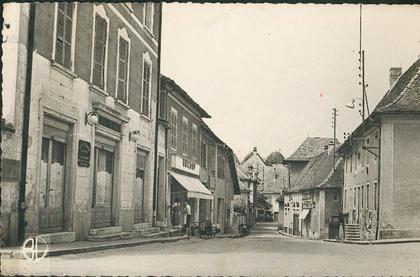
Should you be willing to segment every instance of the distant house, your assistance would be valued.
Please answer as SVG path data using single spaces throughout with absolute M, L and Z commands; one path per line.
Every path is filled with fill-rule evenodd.
M 266 199 L 267 202 L 271 204 L 271 208 L 267 210 L 261 209 L 258 212 L 261 219 L 264 219 L 278 221 L 279 205 L 277 201 L 281 194 L 283 189 L 287 187 L 287 183 L 288 179 L 287 174 L 287 170 L 282 163 L 284 158 L 280 152 L 276 151 L 270 154 L 266 159 L 262 158 L 258 152 L 256 147 L 254 147 L 253 151 L 246 156 L 241 164 L 242 170 L 259 181 L 257 188 L 257 192 L 262 194 Z
M 312 158 L 303 169 L 294 186 L 288 190 L 284 192 L 284 225 L 283 230 L 288 233 L 297 236 L 313 239 L 338 238 L 338 217 L 341 210 L 341 192 L 343 180 L 343 162 L 341 158 L 334 158 L 334 152 L 331 146 L 330 148 Z
M 307 137 L 303 142 L 294 152 L 290 157 L 284 159 L 283 164 L 287 166 L 289 175 L 288 186 L 289 188 L 294 186 L 299 176 L 303 169 L 310 160 L 313 157 L 321 153 L 330 145 L 334 144 L 334 138 L 318 137 Z M 340 144 L 336 140 L 336 145 Z
M 245 224 L 248 226 L 253 226 L 255 223 L 255 214 L 256 216 L 254 202 L 255 200 L 256 180 L 250 176 L 244 173 L 243 169 L 240 166 L 238 161 L 236 164 L 236 168 L 240 189 L 240 195 L 234 195 L 235 200 L 235 204 L 239 203 L 244 206 L 245 210 L 241 212 L 245 214 L 246 222 L 240 222 L 240 224 Z
M 390 68 L 390 81 L 391 87 L 368 118 L 357 128 L 339 149 L 345 160 L 344 170 L 343 209 L 348 225 L 360 231 L 350 239 L 377 239 L 411 237 L 420 237 L 420 93 L 420 58 L 406 71 L 401 76 L 402 68 Z

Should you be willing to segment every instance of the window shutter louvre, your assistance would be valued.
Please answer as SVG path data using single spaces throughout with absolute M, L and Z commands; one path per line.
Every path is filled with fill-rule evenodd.
M 117 99 L 122 100 L 120 101 L 126 102 L 126 97 L 127 77 L 128 55 L 128 42 L 120 37 L 119 44 L 119 57 L 118 76 L 117 95 Z
M 71 65 L 72 34 L 73 9 L 73 3 L 58 3 L 57 23 L 56 42 L 55 54 L 55 58 L 56 62 L 60 64 L 69 69 L 70 69 Z
M 96 14 L 95 23 L 95 31 L 94 54 L 94 60 L 93 79 L 93 83 L 99 87 L 103 89 L 105 81 L 105 71 L 104 73 L 105 65 L 106 43 L 106 37 L 107 23 L 104 19 L 97 15 Z

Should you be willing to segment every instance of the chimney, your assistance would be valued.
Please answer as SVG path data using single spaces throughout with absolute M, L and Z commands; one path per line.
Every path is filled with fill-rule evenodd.
M 400 76 L 402 73 L 402 68 L 400 67 L 391 67 L 390 70 L 389 83 L 390 81 L 390 88 L 391 88 Z
M 257 152 L 257 147 L 254 147 L 253 150 L 253 152 Z

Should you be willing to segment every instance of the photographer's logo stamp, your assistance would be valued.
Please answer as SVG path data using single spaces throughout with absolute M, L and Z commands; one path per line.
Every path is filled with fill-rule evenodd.
M 34 237 L 30 237 L 25 240 L 21 248 L 22 254 L 27 260 L 39 260 L 44 258 L 47 256 L 49 249 L 48 243 L 40 236 L 36 236 Z

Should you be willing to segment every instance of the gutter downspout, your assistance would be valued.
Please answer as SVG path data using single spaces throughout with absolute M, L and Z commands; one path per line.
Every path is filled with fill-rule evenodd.
M 36 8 L 36 4 L 31 2 L 29 9 L 28 32 L 27 51 L 27 55 L 26 78 L 23 105 L 22 141 L 20 176 L 19 187 L 18 210 L 18 242 L 22 243 L 25 237 L 25 229 L 26 225 L 25 216 L 26 205 L 25 201 L 26 189 L 27 167 L 29 132 L 29 126 L 30 112 L 32 73 L 33 61 L 34 39 Z
M 379 148 L 378 167 L 378 173 L 377 192 L 377 204 L 376 202 L 377 208 L 376 206 L 377 213 L 377 217 L 376 232 L 375 239 L 378 240 L 379 236 L 379 225 L 380 215 L 379 217 L 380 209 L 380 193 L 381 167 L 381 137 L 382 139 L 381 132 L 381 125 L 379 125 L 379 135 L 378 133 L 379 141 Z
M 160 99 L 160 82 L 161 52 L 161 45 L 162 23 L 162 3 L 160 3 L 159 27 L 158 53 L 157 76 L 157 87 L 156 106 L 155 131 L 155 136 L 154 159 L 154 169 L 153 192 L 153 220 L 152 225 L 156 227 L 156 209 L 157 205 L 158 177 L 157 169 L 158 167 L 158 145 L 159 121 Z

